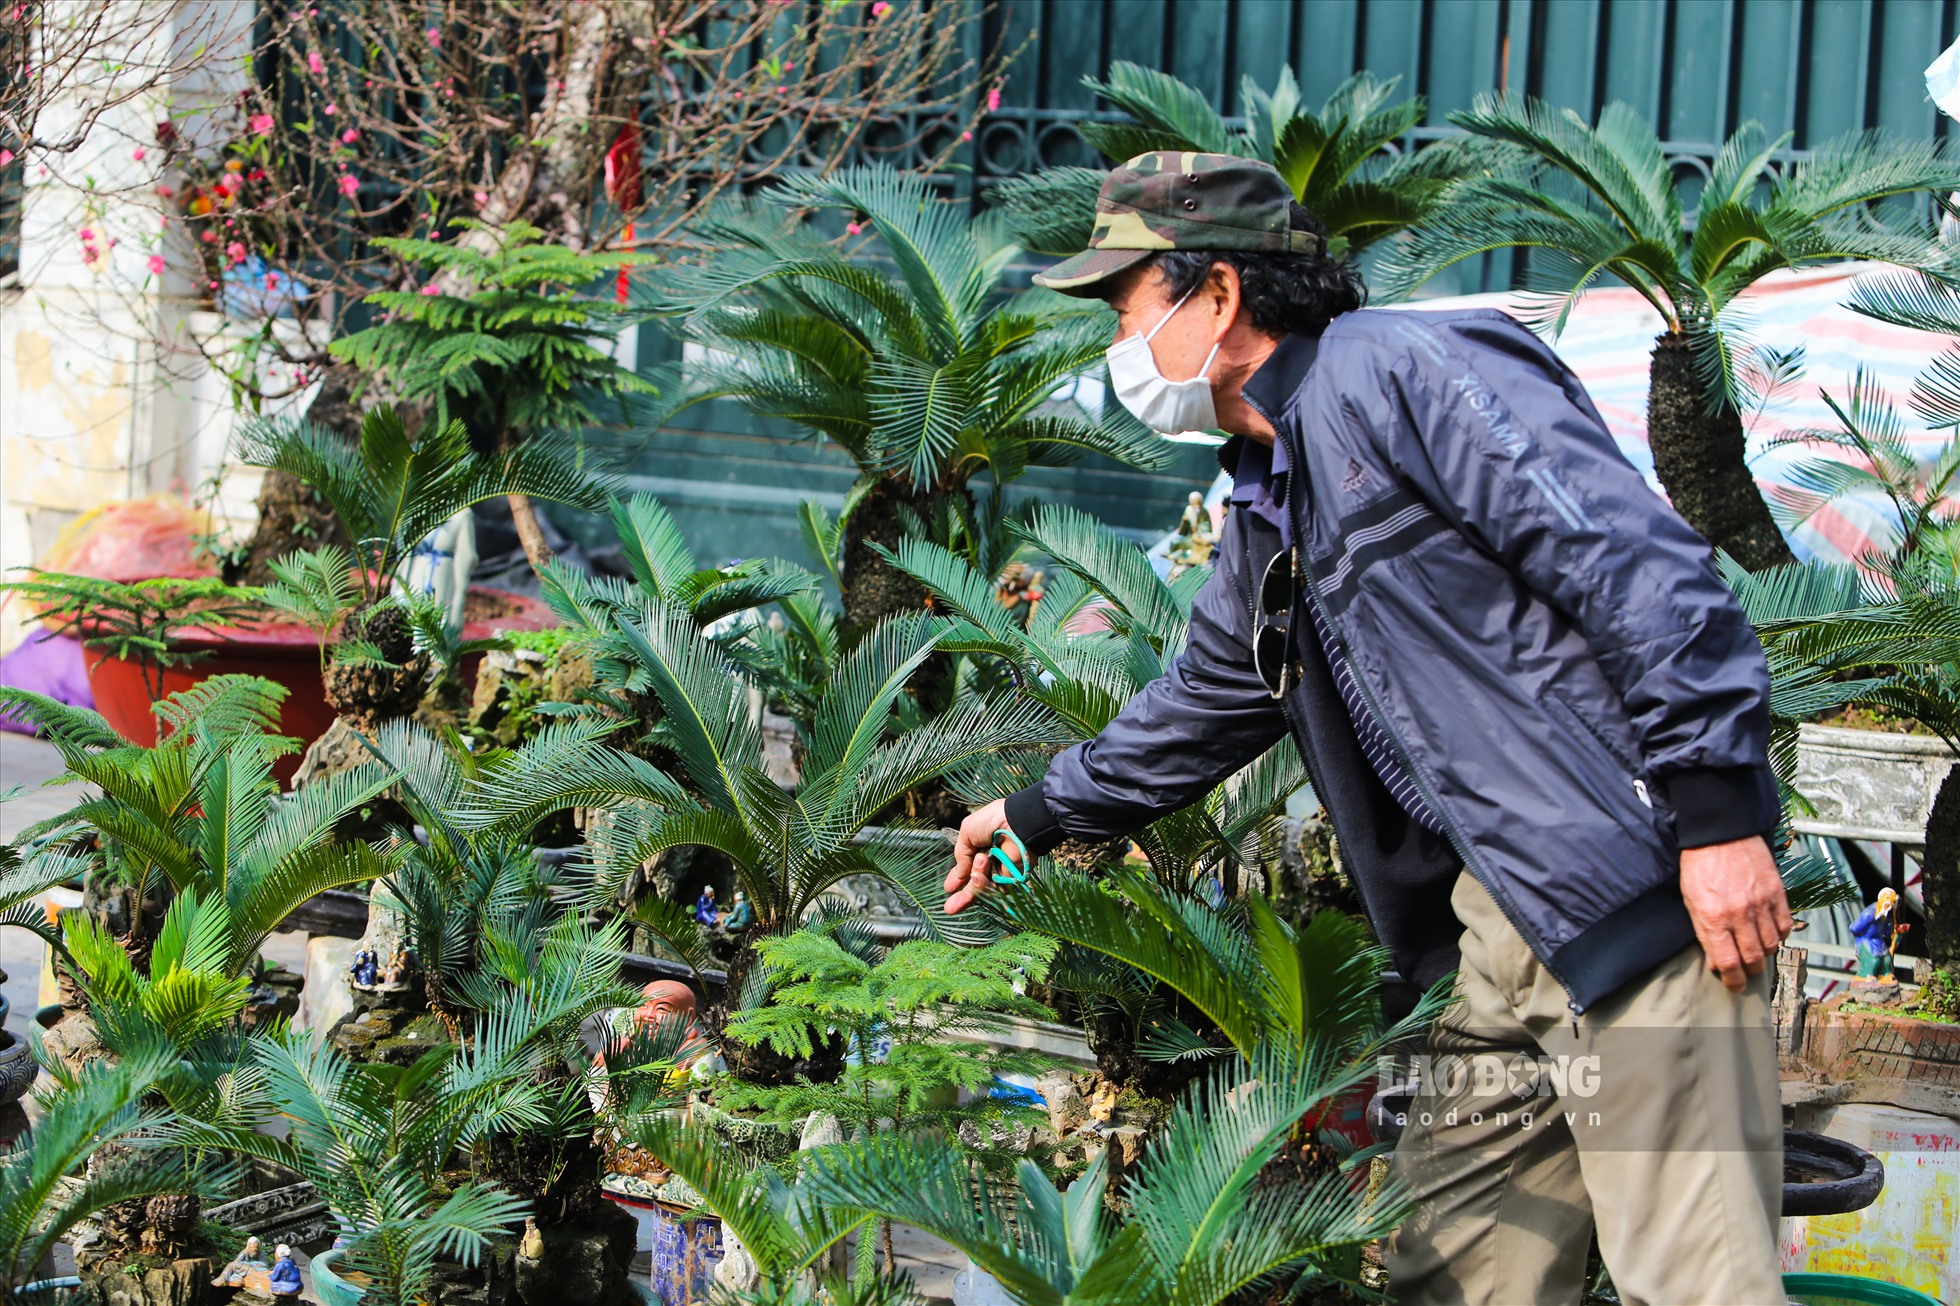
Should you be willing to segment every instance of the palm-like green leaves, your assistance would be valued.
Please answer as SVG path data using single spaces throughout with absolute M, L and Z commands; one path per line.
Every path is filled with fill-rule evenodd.
M 1960 163 L 1942 143 L 1892 140 L 1874 131 L 1832 142 L 1776 177 L 1771 165 L 1789 139 L 1770 140 L 1759 124 L 1745 124 L 1722 146 L 1691 222 L 1653 125 L 1627 104 L 1610 104 L 1590 126 L 1575 113 L 1542 102 L 1487 96 L 1450 119 L 1473 134 L 1514 149 L 1526 167 L 1462 178 L 1382 264 L 1379 286 L 1389 294 L 1405 294 L 1444 268 L 1464 259 L 1502 249 L 1527 248 L 1531 285 L 1545 296 L 1534 323 L 1556 334 L 1581 294 L 1606 276 L 1634 288 L 1656 308 L 1668 331 L 1692 342 L 1710 403 L 1735 405 L 1751 344 L 1736 300 L 1770 271 L 1835 259 L 1866 259 L 1915 266 L 1940 266 L 1947 258 L 1935 232 L 1881 222 L 1869 207 L 1889 198 L 1960 187 Z
M 1418 152 L 1401 148 L 1408 133 L 1424 120 L 1422 97 L 1394 100 L 1399 79 L 1378 80 L 1364 72 L 1348 78 L 1315 111 L 1305 106 L 1292 68 L 1283 68 L 1271 92 L 1244 77 L 1241 93 L 1248 110 L 1244 127 L 1232 128 L 1203 93 L 1165 73 L 1122 61 L 1111 64 L 1106 80 L 1085 77 L 1084 84 L 1130 117 L 1129 122 L 1081 124 L 1082 135 L 1114 164 L 1156 150 L 1226 153 L 1270 163 L 1280 172 L 1302 204 L 1326 227 L 1332 253 L 1356 252 L 1429 216 L 1452 181 L 1486 164 L 1491 153 L 1474 142 L 1447 142 Z M 1102 171 L 1066 167 L 1006 181 L 993 194 L 1007 208 L 1016 235 L 1035 250 L 1059 256 L 1086 248 Z
M 608 506 L 611 482 L 580 465 L 576 452 L 553 441 L 533 440 L 488 457 L 474 452 L 462 421 L 430 426 L 414 437 L 392 407 L 380 406 L 365 415 L 357 445 L 309 422 L 256 418 L 240 432 L 235 455 L 245 464 L 288 471 L 325 498 L 355 544 L 362 596 L 371 600 L 417 544 L 453 515 L 492 498 L 521 495 L 598 511 Z
M 1331 1173 L 1306 1188 L 1258 1185 L 1255 1181 L 1307 1115 L 1358 1083 L 1372 1067 L 1317 1046 L 1303 1054 L 1266 1051 L 1223 1068 L 1182 1103 L 1124 1187 L 1132 1219 L 1119 1228 L 1105 1206 L 1107 1152 L 1063 1193 L 1029 1161 L 1006 1192 L 973 1175 L 949 1145 L 884 1137 L 814 1156 L 803 1184 L 832 1207 L 892 1219 L 926 1230 L 964 1252 L 1024 1306 L 1104 1306 L 1157 1299 L 1209 1306 L 1253 1285 L 1272 1286 L 1315 1270 L 1339 1278 L 1357 1247 L 1392 1230 L 1407 1213 L 1408 1202 L 1392 1189 L 1358 1200 L 1346 1175 Z
M 217 676 L 158 704 L 158 716 L 169 731 L 153 749 L 128 745 L 73 709 L 44 715 L 50 741 L 61 751 L 69 773 L 102 791 L 27 832 L 41 843 L 58 845 L 79 835 L 95 835 L 96 846 L 84 859 L 90 872 L 120 883 L 147 885 L 159 876 L 177 893 L 225 909 L 224 969 L 232 976 L 243 972 L 266 939 L 295 908 L 321 892 L 384 876 L 393 867 L 392 855 L 364 843 L 335 840 L 335 824 L 388 787 L 394 777 L 378 765 L 349 771 L 281 797 L 271 763 L 293 743 L 264 733 L 286 691 L 252 676 Z
M 990 245 L 987 231 L 913 175 L 878 169 L 849 169 L 824 177 L 791 177 L 763 197 L 778 209 L 842 208 L 871 228 L 891 273 L 773 220 L 764 211 L 723 213 L 702 228 L 717 250 L 713 259 L 675 271 L 661 287 L 662 311 L 684 317 L 677 330 L 709 351 L 709 361 L 689 366 L 678 404 L 731 396 L 759 414 L 796 421 L 837 441 L 870 477 L 892 477 L 923 490 L 955 490 L 982 469 L 1004 483 L 1030 465 L 1067 463 L 1090 451 L 1143 467 L 1162 466 L 1166 454 L 1154 435 L 1119 411 L 1100 421 L 1072 404 L 1050 402 L 1056 388 L 1099 366 L 1109 335 L 1105 316 L 1084 306 L 1046 301 L 1038 308 L 1001 304 L 1003 275 L 1014 248 Z
M 281 1140 L 250 1130 L 212 1134 L 218 1142 L 291 1168 L 315 1185 L 349 1239 L 341 1266 L 364 1273 L 370 1299 L 397 1306 L 425 1298 L 440 1258 L 474 1264 L 491 1236 L 520 1220 L 527 1211 L 524 1202 L 475 1180 L 452 1185 L 442 1174 L 457 1147 L 486 1132 L 480 1124 L 486 1114 L 502 1118 L 492 1094 L 458 1083 L 461 1077 L 445 1049 L 431 1051 L 410 1067 L 352 1064 L 327 1043 L 313 1044 L 301 1034 L 253 1039 L 250 1066 L 263 1101 L 285 1119 L 287 1134 Z
M 650 602 L 638 616 L 619 614 L 615 627 L 630 664 L 627 682 L 656 696 L 663 713 L 652 740 L 675 760 L 673 775 L 605 741 L 609 730 L 597 724 L 555 726 L 522 750 L 489 766 L 475 787 L 468 825 L 521 824 L 574 803 L 612 809 L 594 839 L 595 895 L 608 898 L 651 855 L 679 844 L 714 848 L 731 860 L 765 933 L 794 927 L 826 888 L 850 873 L 880 873 L 918 902 L 928 920 L 947 934 L 954 924 L 937 911 L 932 850 L 894 836 L 860 839 L 872 819 L 911 789 L 1002 750 L 1037 745 L 1054 735 L 1040 714 L 1024 703 L 967 701 L 911 731 L 893 735 L 894 710 L 909 680 L 946 635 L 943 625 L 923 615 L 895 618 L 878 627 L 838 662 L 817 715 L 796 793 L 783 792 L 762 768 L 760 729 L 746 680 L 684 610 Z
M 162 1194 L 220 1192 L 234 1176 L 222 1170 L 197 1170 L 187 1166 L 183 1152 L 163 1147 L 166 1119 L 162 1112 L 144 1105 L 146 1095 L 171 1068 L 175 1056 L 166 1046 L 130 1049 L 114 1066 L 98 1060 L 71 1074 L 48 1057 L 59 1087 L 42 1093 L 35 1125 L 0 1157 L 0 1287 L 10 1301 L 75 1225 L 115 1204 Z M 82 1172 L 91 1155 L 102 1159 L 76 1183 L 69 1180 Z

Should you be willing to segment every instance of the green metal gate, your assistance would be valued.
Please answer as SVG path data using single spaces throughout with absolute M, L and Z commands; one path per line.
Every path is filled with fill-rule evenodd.
M 1801 150 L 1848 131 L 1879 125 L 1910 136 L 1945 136 L 1951 124 L 1925 99 L 1922 71 L 1953 36 L 1956 0 L 1004 0 L 979 23 L 979 42 L 1011 49 L 1034 36 L 1003 82 L 1001 108 L 980 123 L 963 171 L 948 181 L 982 203 L 992 180 L 1043 167 L 1099 163 L 1074 126 L 1102 112 L 1081 80 L 1120 58 L 1166 69 L 1238 113 L 1242 76 L 1268 85 L 1289 62 L 1314 103 L 1357 69 L 1402 78 L 1402 90 L 1426 96 L 1429 116 L 1405 144 L 1411 149 L 1450 131 L 1446 116 L 1489 89 L 1534 94 L 1592 117 L 1605 103 L 1623 99 L 1657 122 L 1678 173 L 1703 176 L 1722 139 L 1744 120 L 1757 119 Z M 811 494 L 836 504 L 851 481 L 850 465 L 834 450 L 816 449 L 787 428 L 764 426 L 725 405 L 709 405 L 648 438 L 631 464 L 642 485 L 666 497 L 705 557 L 801 552 L 793 523 L 796 500 Z M 1210 481 L 1216 466 L 1205 452 L 1188 451 L 1171 473 L 1146 477 L 1102 462 L 1063 472 L 1036 471 L 1020 483 L 1029 493 L 1082 506 L 1121 528 L 1160 532 L 1174 524 L 1184 494 Z M 1499 290 L 1510 282 L 1510 260 L 1490 259 L 1461 272 L 1445 290 Z M 641 345 L 645 363 L 664 355 L 651 330 Z

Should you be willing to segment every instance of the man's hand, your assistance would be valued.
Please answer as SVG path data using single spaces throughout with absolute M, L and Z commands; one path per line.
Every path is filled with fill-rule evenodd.
M 1773 855 L 1762 837 L 1751 838 L 1686 850 L 1680 855 L 1680 885 L 1685 903 L 1709 965 L 1731 992 L 1744 992 L 1749 977 L 1763 973 L 1767 956 L 1792 932 L 1793 920 Z
M 971 904 L 979 895 L 992 887 L 992 851 L 995 832 L 1009 828 L 1005 813 L 1004 800 L 996 800 L 968 816 L 960 827 L 955 845 L 954 865 L 943 885 L 949 896 L 945 908 L 948 914 L 957 914 Z M 1014 843 L 1010 840 L 1004 846 L 1007 855 L 1019 863 L 1019 853 Z

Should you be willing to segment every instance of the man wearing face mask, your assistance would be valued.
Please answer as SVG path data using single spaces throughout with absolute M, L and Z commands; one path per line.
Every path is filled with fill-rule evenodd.
M 1229 156 L 1168 152 L 1143 155 L 1114 170 L 1102 188 L 1089 249 L 1035 279 L 1063 293 L 1104 298 L 1118 315 L 1108 366 L 1117 398 L 1163 432 L 1218 428 L 1232 435 L 1219 456 L 1236 483 L 1213 574 L 1195 600 L 1186 650 L 1095 739 L 1059 754 L 1041 783 L 974 813 L 961 827 L 947 910 L 992 891 L 991 850 L 1039 857 L 1065 837 L 1107 841 L 1192 802 L 1286 737 L 1299 747 L 1373 924 L 1405 977 L 1427 986 L 1456 968 L 1455 1002 L 1430 1033 L 1431 1060 L 1394 1165 L 1421 1205 L 1388 1248 L 1392 1291 L 1410 1304 L 1577 1302 L 1592 1231 L 1626 1302 L 1782 1303 L 1774 1235 L 1781 1197 L 1781 1116 L 1764 966 L 1792 923 L 1768 842 L 1780 808 L 1766 759 L 1768 674 L 1752 632 L 1702 542 L 1623 459 L 1578 380 L 1534 334 L 1500 312 L 1363 310 L 1360 280 L 1269 166 Z

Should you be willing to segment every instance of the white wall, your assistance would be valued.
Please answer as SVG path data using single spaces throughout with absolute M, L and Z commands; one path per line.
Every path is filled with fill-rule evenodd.
M 66 78 L 61 96 L 43 113 L 40 135 L 51 140 L 69 132 L 92 106 L 116 100 L 166 67 L 177 70 L 173 84 L 149 88 L 101 114 L 75 153 L 45 162 L 29 153 L 12 166 L 25 168 L 19 275 L 0 290 L 0 568 L 27 566 L 79 515 L 108 501 L 174 490 L 193 496 L 221 467 L 234 416 L 229 383 L 206 364 L 195 340 L 222 338 L 223 320 L 199 308 L 183 266 L 152 277 L 146 262 L 160 247 L 157 122 L 186 120 L 242 83 L 241 53 L 255 12 L 249 0 L 111 0 L 115 23 L 131 44 L 124 72 Z M 249 534 L 257 472 L 229 473 L 212 508 L 219 521 Z M 80 0 L 57 0 L 47 6 L 47 31 L 97 6 Z M 0 652 L 15 645 L 22 632 L 12 604 L 0 613 Z M 80 234 L 87 227 L 107 254 L 90 264 Z

